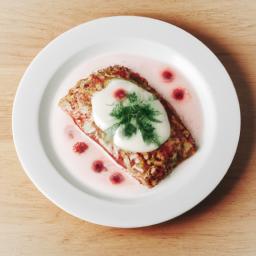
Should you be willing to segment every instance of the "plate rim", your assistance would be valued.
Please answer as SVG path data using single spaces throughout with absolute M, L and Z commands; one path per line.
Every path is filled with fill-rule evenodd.
M 93 223 L 107 226 L 127 228 L 147 226 L 160 223 L 176 217 L 189 210 L 199 203 L 213 191 L 222 179 L 228 170 L 235 155 L 238 144 L 240 134 L 241 120 L 239 102 L 234 86 L 227 72 L 222 64 L 209 48 L 202 43 L 202 42 L 186 31 L 172 24 L 159 20 L 146 17 L 136 16 L 111 16 L 97 19 L 81 24 L 67 31 L 60 35 L 52 41 L 38 53 L 26 70 L 21 80 L 16 93 L 13 105 L 12 120 L 12 129 L 15 148 L 19 159 L 24 170 L 35 186 L 52 202 L 65 211 L 79 218 Z M 220 173 L 219 174 L 212 183 L 210 188 L 208 188 L 191 200 L 190 204 L 183 205 L 173 216 L 167 217 L 156 217 L 146 222 L 134 220 L 130 220 L 126 223 L 122 223 L 125 221 L 121 218 L 116 221 L 109 221 L 107 216 L 103 219 L 99 216 L 96 217 L 88 216 L 92 214 L 89 210 L 89 214 L 83 211 L 83 216 L 82 218 L 78 208 L 77 210 L 71 209 L 72 207 L 76 208 L 78 206 L 72 203 L 70 207 L 67 207 L 67 202 L 55 197 L 54 199 L 50 194 L 46 192 L 47 188 L 46 187 L 42 188 L 42 184 L 38 181 L 38 177 L 34 170 L 31 169 L 31 163 L 28 163 L 28 158 L 25 159 L 24 152 L 21 145 L 25 141 L 20 139 L 21 133 L 21 127 L 17 127 L 21 119 L 20 114 L 22 112 L 19 108 L 22 101 L 20 99 L 26 83 L 31 80 L 28 79 L 32 68 L 40 63 L 45 55 L 52 46 L 60 43 L 76 30 L 83 30 L 84 27 L 91 26 L 100 26 L 105 23 L 113 24 L 119 22 L 127 23 L 134 22 L 143 23 L 144 26 L 148 26 L 165 27 L 164 30 L 168 27 L 178 35 L 185 33 L 186 37 L 191 39 L 196 46 L 201 48 L 216 66 L 217 70 L 213 70 L 222 74 L 224 80 L 229 87 L 228 89 L 231 93 L 231 100 L 234 105 L 233 112 L 235 113 L 235 117 L 233 121 L 235 123 L 233 132 L 235 137 L 229 153 L 229 158 L 225 165 L 225 170 Z M 75 193 L 78 196 L 79 200 L 84 200 L 83 195 L 77 190 L 66 184 L 68 189 L 71 194 Z M 66 180 L 60 178 L 57 182 L 63 182 L 68 183 Z M 95 203 L 100 205 L 101 201 L 94 198 Z M 121 214 L 122 210 L 119 209 L 116 215 Z M 23 130 L 28 127 L 24 124 Z M 32 120 L 36 121 L 36 117 Z M 52 183 L 56 185 L 53 181 Z

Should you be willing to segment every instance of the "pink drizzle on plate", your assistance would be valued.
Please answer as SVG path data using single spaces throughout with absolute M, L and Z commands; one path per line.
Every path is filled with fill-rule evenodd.
M 160 93 L 175 109 L 181 118 L 185 125 L 189 128 L 196 140 L 200 142 L 202 126 L 202 111 L 196 95 L 187 77 L 173 66 L 145 57 L 126 54 L 114 54 L 110 55 L 104 55 L 91 59 L 85 61 L 67 75 L 59 86 L 59 89 L 55 95 L 53 107 L 50 114 L 50 131 L 53 148 L 66 170 L 67 174 L 85 187 L 100 193 L 114 197 L 137 197 L 148 191 L 148 188 L 141 185 L 135 179 L 131 177 L 118 165 L 98 146 L 84 135 L 69 116 L 60 109 L 57 104 L 60 98 L 64 96 L 71 87 L 79 80 L 99 69 L 116 64 L 122 65 L 132 69 L 135 73 L 134 74 L 135 79 L 141 76 L 147 79 L 150 85 Z M 181 88 L 180 84 L 184 90 L 183 99 L 180 92 L 174 98 L 172 95 L 176 88 Z M 103 172 L 101 165 L 96 164 L 97 168 L 92 167 L 95 160 L 101 160 L 104 166 Z M 116 91 L 117 96 L 123 98 L 124 93 Z M 117 74 L 121 77 L 126 78 L 126 74 Z M 80 142 L 86 143 L 87 147 L 83 144 L 73 145 Z M 73 146 L 76 148 L 74 153 Z

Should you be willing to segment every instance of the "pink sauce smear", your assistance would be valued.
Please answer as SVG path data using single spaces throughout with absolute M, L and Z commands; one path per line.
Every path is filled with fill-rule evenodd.
M 184 123 L 191 132 L 199 146 L 202 133 L 203 124 L 201 106 L 196 94 L 186 74 L 182 74 L 182 70 L 178 70 L 164 63 L 151 59 L 145 57 L 126 54 L 115 54 L 111 55 L 105 55 L 92 59 L 86 61 L 70 72 L 60 85 L 54 100 L 56 103 L 53 107 L 50 122 L 50 130 L 52 142 L 55 150 L 58 156 L 70 174 L 77 180 L 85 186 L 96 191 L 109 195 L 124 197 L 131 197 L 140 195 L 148 191 L 148 188 L 141 185 L 133 178 L 121 167 L 114 162 L 103 149 L 94 142 L 87 138 L 76 126 L 71 118 L 58 107 L 58 102 L 60 98 L 67 94 L 68 90 L 75 85 L 78 80 L 84 78 L 91 73 L 99 69 L 112 65 L 118 64 L 130 68 L 148 80 L 149 84 L 153 87 L 169 102 L 170 102 Z M 115 91 L 115 97 L 121 99 L 126 96 L 126 92 L 122 89 Z

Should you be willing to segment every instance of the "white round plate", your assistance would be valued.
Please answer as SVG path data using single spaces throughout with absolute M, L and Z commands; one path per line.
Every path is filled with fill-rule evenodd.
M 219 183 L 227 171 L 235 154 L 239 138 L 240 128 L 240 111 L 237 96 L 231 80 L 224 67 L 212 52 L 200 41 L 180 28 L 162 21 L 144 17 L 122 16 L 117 16 L 97 19 L 78 26 L 62 34 L 45 47 L 36 57 L 27 69 L 20 83 L 16 96 L 13 109 L 13 136 L 18 156 L 28 176 L 36 186 L 46 197 L 68 213 L 93 223 L 109 226 L 126 228 L 153 225 L 173 218 L 189 210 L 206 197 Z M 46 107 L 52 102 L 51 94 L 61 78 L 82 61 L 92 56 L 120 50 L 153 58 L 162 59 L 170 58 L 175 60 L 189 75 L 198 86 L 196 90 L 202 106 L 204 125 L 201 144 L 198 152 L 184 163 L 180 169 L 155 188 L 137 197 L 128 198 L 112 197 L 91 193 L 89 189 L 82 189 L 66 176 L 62 174 L 61 168 L 49 156 L 51 151 L 48 130 L 49 114 Z

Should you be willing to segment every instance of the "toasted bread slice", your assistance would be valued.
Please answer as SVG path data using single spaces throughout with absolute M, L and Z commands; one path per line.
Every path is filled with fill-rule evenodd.
M 81 80 L 72 88 L 71 88 L 66 96 L 60 100 L 59 105 L 63 110 L 71 116 L 77 126 L 89 137 L 101 146 L 117 163 L 123 167 L 136 179 L 142 184 L 151 187 L 155 186 L 171 172 L 177 165 L 192 155 L 196 152 L 196 144 L 191 134 L 182 122 L 171 105 L 158 94 L 148 83 L 146 79 L 126 67 L 115 65 L 98 71 Z M 137 84 L 137 85 L 153 94 L 161 101 L 167 112 L 171 128 L 171 134 L 168 140 L 157 149 L 153 151 L 145 153 L 137 153 L 124 151 L 116 146 L 112 141 L 106 140 L 106 133 L 96 126 L 92 116 L 92 108 L 91 99 L 94 93 L 101 90 L 107 86 L 109 79 L 118 78 L 129 80 Z

